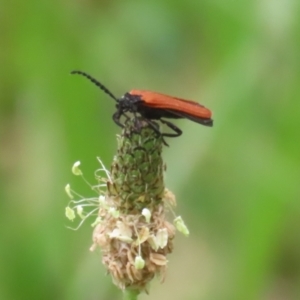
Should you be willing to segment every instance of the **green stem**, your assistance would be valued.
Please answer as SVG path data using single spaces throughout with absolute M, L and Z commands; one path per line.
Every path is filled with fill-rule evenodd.
M 130 289 L 126 289 L 123 293 L 123 300 L 137 300 L 138 298 L 138 296 L 140 292 L 138 290 Z

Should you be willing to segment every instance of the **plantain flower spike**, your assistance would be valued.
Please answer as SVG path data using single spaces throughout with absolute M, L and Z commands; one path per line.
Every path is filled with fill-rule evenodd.
M 118 149 L 112 163 L 110 175 L 107 181 L 107 191 L 99 206 L 98 217 L 101 221 L 94 227 L 92 251 L 99 246 L 102 252 L 102 261 L 115 284 L 122 290 L 131 290 L 137 293 L 144 291 L 148 292 L 148 287 L 151 280 L 157 275 L 164 281 L 167 264 L 167 255 L 173 251 L 173 240 L 175 236 L 175 228 L 166 218 L 166 208 L 175 205 L 175 196 L 165 188 L 163 177 L 165 166 L 162 159 L 162 152 L 163 142 L 162 137 L 157 134 L 149 124 L 141 119 L 127 120 L 122 133 L 118 138 Z

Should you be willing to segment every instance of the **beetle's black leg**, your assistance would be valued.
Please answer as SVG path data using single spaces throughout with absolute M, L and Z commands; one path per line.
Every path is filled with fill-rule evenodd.
M 134 110 L 133 114 L 134 120 L 134 126 L 138 133 L 139 132 L 141 131 L 141 128 L 139 120 L 138 120 L 136 112 Z
M 124 123 L 128 122 L 129 118 L 130 120 L 129 116 L 127 116 L 123 111 L 122 116 L 126 117 L 125 118 L 125 119 Z
M 112 115 L 114 116 L 112 117 L 115 123 L 119 126 L 123 128 L 124 126 L 120 121 L 120 119 L 123 113 L 120 111 L 118 111 Z M 126 115 L 125 116 L 128 118 Z
M 181 130 L 176 126 L 172 123 L 168 121 L 161 119 L 160 120 L 161 122 L 166 125 L 174 131 L 176 132 L 174 133 L 161 133 L 162 136 L 171 137 L 177 137 L 181 135 L 182 134 L 182 130 Z
M 163 144 L 167 146 L 169 146 L 166 142 L 163 137 L 163 135 L 160 131 L 159 129 L 159 125 L 155 122 L 146 118 L 142 119 L 149 124 L 148 125 L 157 133 L 157 135 L 162 137 Z
M 160 130 L 159 132 L 159 127 L 157 123 L 146 118 L 143 118 L 143 122 L 144 121 L 159 135 L 161 135 Z

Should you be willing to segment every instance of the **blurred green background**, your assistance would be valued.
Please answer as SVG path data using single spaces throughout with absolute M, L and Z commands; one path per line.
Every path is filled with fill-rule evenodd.
M 102 265 L 100 253 L 90 253 L 92 230 L 88 222 L 77 232 L 66 229 L 70 224 L 63 214 L 68 201 L 63 188 L 68 182 L 86 196 L 91 192 L 70 170 L 75 160 L 81 160 L 84 175 L 93 183 L 94 170 L 98 168 L 97 155 L 109 167 L 116 148 L 115 135 L 121 131 L 111 120 L 115 103 L 102 92 L 83 78 L 68 75 L 73 68 L 86 71 L 104 83 L 115 95 L 120 96 L 132 88 L 152 90 L 198 101 L 213 110 L 215 126 L 209 129 L 187 120 L 175 121 L 184 133 L 180 138 L 167 140 L 171 147 L 164 149 L 164 158 L 167 164 L 166 184 L 177 196 L 177 214 L 182 215 L 191 232 L 190 238 L 176 236 L 174 253 L 169 256 L 169 267 L 165 283 L 153 282 L 149 296 L 143 295 L 139 299 L 236 300 L 252 299 L 275 300 L 300 299 L 300 38 L 299 22 L 300 6 L 298 0 L 282 0 L 232 1 L 228 0 L 146 1 L 57 1 L 2 1 L 0 11 L 0 215 L 0 299 L 120 299 L 120 292 L 113 286 Z

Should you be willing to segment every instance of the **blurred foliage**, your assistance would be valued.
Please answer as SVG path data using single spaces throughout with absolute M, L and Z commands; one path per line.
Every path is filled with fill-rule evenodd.
M 82 78 L 67 75 L 74 69 L 81 69 L 96 77 L 118 96 L 133 88 L 148 89 L 199 101 L 214 111 L 215 126 L 211 129 L 185 120 L 176 122 L 185 132 L 179 139 L 169 139 L 170 148 L 165 149 L 164 154 L 168 167 L 166 178 L 168 187 L 176 193 L 178 204 L 177 213 L 183 216 L 191 231 L 191 236 L 187 239 L 179 235 L 175 242 L 175 252 L 171 255 L 166 282 L 162 285 L 157 281 L 152 285 L 149 296 L 145 295 L 140 299 L 232 299 L 255 299 L 279 300 L 300 299 L 300 136 L 300 83 L 299 0 L 232 1 L 228 0 L 177 1 L 52 1 L 21 0 L 2 3 L 0 11 L 0 95 L 0 299 L 120 299 L 120 293 L 105 274 L 99 253 L 89 253 L 92 231 L 87 222 L 77 233 L 66 229 L 68 223 L 63 214 L 68 200 L 63 188 L 68 182 L 84 195 L 90 191 L 69 171 L 74 161 L 81 160 L 83 172 L 92 183 L 94 170 L 98 168 L 97 155 L 109 166 L 116 148 L 115 135 L 121 130 L 110 120 L 115 105 L 106 95 Z

